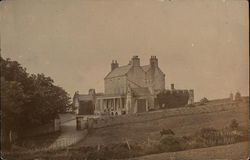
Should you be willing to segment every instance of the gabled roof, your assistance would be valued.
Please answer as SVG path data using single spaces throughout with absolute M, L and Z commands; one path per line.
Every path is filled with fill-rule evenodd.
M 105 78 L 105 79 L 107 78 L 111 78 L 120 76 L 124 76 L 127 72 L 128 74 L 128 72 L 132 66 L 133 65 L 126 65 L 124 66 L 123 66 L 116 68 L 112 71 L 108 73 L 108 74 Z M 152 66 L 148 65 L 144 65 L 146 66 L 141 66 L 141 67 L 146 73 L 150 68 Z
M 141 96 L 150 95 L 150 91 L 149 91 L 148 87 L 142 87 L 140 88 L 131 88 L 132 91 L 135 96 Z
M 144 65 L 146 66 L 141 66 L 144 71 L 147 72 L 150 68 L 152 66 L 148 65 Z
M 127 72 L 128 74 L 129 69 L 133 66 L 131 65 L 126 65 L 124 66 L 118 67 L 116 68 L 108 74 L 105 78 L 106 79 L 107 78 L 111 78 L 120 76 L 124 76 Z

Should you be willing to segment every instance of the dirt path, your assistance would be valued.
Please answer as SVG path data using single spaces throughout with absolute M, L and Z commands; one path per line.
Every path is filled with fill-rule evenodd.
M 87 131 L 86 130 L 80 131 L 76 130 L 76 121 L 75 119 L 71 119 L 71 120 L 65 122 L 61 124 L 61 134 L 54 143 L 49 146 L 49 149 L 56 149 L 60 148 L 67 147 L 78 142 L 82 139 L 84 138 L 87 133 Z

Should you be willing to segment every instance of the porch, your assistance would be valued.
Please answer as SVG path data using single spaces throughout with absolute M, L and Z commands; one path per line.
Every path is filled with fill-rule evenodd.
M 107 96 L 97 97 L 96 99 L 95 110 L 95 114 L 113 115 L 120 115 L 125 114 L 127 113 L 126 104 L 126 97 L 124 96 L 120 96 L 121 95 L 117 96 Z

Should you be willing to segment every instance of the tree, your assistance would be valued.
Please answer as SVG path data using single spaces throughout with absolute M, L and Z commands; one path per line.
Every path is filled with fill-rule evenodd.
M 23 106 L 25 98 L 24 99 L 24 94 L 22 86 L 18 82 L 14 81 L 5 81 L 4 78 L 1 78 L 1 104 L 2 108 L 1 109 L 2 112 L 1 117 L 2 115 L 1 120 L 2 120 L 1 125 L 4 132 L 2 132 L 3 134 L 3 146 L 8 149 L 10 148 L 10 139 L 9 135 L 12 130 L 20 130 L 21 125 L 19 120 L 18 122 L 17 120 L 21 119 L 22 114 L 23 110 Z
M 242 99 L 240 92 L 236 92 L 235 97 L 235 101 L 241 101 Z
M 58 116 L 58 113 L 66 111 L 69 106 L 70 108 L 70 98 L 68 93 L 62 88 L 53 84 L 55 82 L 49 77 L 47 77 L 43 74 L 28 74 L 25 68 L 22 67 L 18 62 L 7 59 L 6 60 L 1 57 L 0 66 L 1 64 L 1 88 L 2 124 L 5 134 L 4 132 L 5 137 L 8 137 L 9 132 L 13 131 L 19 134 L 27 128 L 30 128 L 48 123 L 53 120 Z

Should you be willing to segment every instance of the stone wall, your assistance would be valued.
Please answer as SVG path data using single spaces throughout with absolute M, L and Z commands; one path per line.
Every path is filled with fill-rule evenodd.
M 147 73 L 146 72 L 147 86 L 151 87 L 155 90 L 164 90 L 165 88 L 165 76 L 158 67 L 153 67 L 152 69 L 151 67 Z
M 139 66 L 133 66 L 127 74 L 128 78 L 128 79 L 127 83 L 129 84 L 131 88 L 146 87 L 146 83 L 145 79 L 146 81 L 145 73 L 141 67 Z
M 165 118 L 179 116 L 197 114 L 209 113 L 214 112 L 223 111 L 237 107 L 236 103 L 225 102 L 223 103 L 218 103 L 220 104 L 215 103 L 210 105 L 206 105 L 194 107 L 189 107 L 175 108 L 171 109 L 148 112 L 137 114 L 132 114 L 116 116 L 110 116 L 95 118 L 89 118 L 87 122 L 88 124 L 88 128 L 101 128 L 127 124 L 132 123 L 145 123 L 148 121 L 163 119 Z
M 124 76 L 120 76 L 118 77 L 117 77 L 105 79 L 105 94 L 125 94 L 126 92 L 126 86 L 127 82 L 126 81 L 126 77 Z

